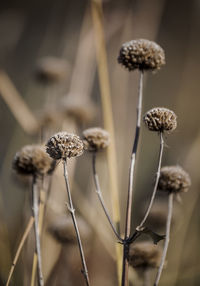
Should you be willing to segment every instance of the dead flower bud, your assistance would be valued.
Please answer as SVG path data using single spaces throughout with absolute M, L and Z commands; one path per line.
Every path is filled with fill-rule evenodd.
M 172 111 L 166 108 L 161 107 L 157 107 L 148 111 L 144 116 L 144 121 L 146 125 L 150 131 L 157 131 L 162 132 L 166 131 L 170 132 L 176 129 L 177 125 L 177 118 L 176 114 Z
M 92 151 L 96 151 L 101 150 L 107 147 L 108 147 L 110 139 L 109 137 L 109 133 L 105 130 L 101 128 L 97 127 L 93 128 L 90 128 L 83 131 L 84 143 L 85 149 L 92 152 Z
M 76 234 L 73 223 L 71 217 L 67 217 L 66 215 L 61 215 L 63 216 L 60 216 L 52 222 L 48 228 L 48 230 L 53 237 L 59 242 L 65 244 L 74 243 L 72 244 L 77 243 L 77 239 Z M 81 217 L 77 217 L 77 221 L 81 236 L 83 241 L 88 241 L 91 235 L 91 230 L 87 223 Z
M 165 166 L 167 167 L 162 167 L 161 170 L 158 187 L 160 190 L 164 191 L 177 193 L 182 192 L 187 192 L 189 188 L 191 185 L 191 180 L 189 174 L 185 171 L 184 171 L 182 167 L 178 166 Z
M 163 49 L 157 44 L 155 42 L 144 39 L 137 39 L 124 43 L 121 48 L 118 59 L 118 62 L 124 66 L 130 71 L 137 69 L 142 70 L 140 71 L 151 70 L 159 70 L 165 63 L 165 54 Z
M 156 246 L 149 242 L 139 242 L 130 245 L 129 258 L 129 262 L 132 267 L 137 268 L 144 268 L 142 269 L 150 268 L 154 268 L 158 267 L 161 259 L 161 255 L 162 253 L 160 247 Z
M 51 137 L 48 141 L 46 145 L 46 151 L 52 158 L 57 160 L 62 159 L 64 159 L 78 156 L 82 155 L 83 151 L 83 143 L 81 139 L 77 135 L 65 132 L 59 132 Z
M 16 154 L 13 161 L 13 169 L 17 171 L 19 174 L 28 175 L 43 175 L 52 173 L 55 167 L 55 161 L 51 159 L 45 151 L 45 147 L 44 146 L 36 145 L 29 145 L 25 146 L 18 152 Z

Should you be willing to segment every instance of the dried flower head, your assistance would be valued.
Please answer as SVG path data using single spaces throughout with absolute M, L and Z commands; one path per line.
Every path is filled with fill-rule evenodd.
M 78 123 L 84 124 L 88 124 L 89 123 L 94 119 L 96 112 L 96 108 L 92 102 L 91 101 L 87 102 L 80 100 L 80 97 L 75 97 L 77 96 L 70 95 L 70 96 L 61 100 L 60 105 L 60 109 L 61 113 L 65 116 L 66 115 L 72 117 L 78 121 Z
M 137 242 L 139 243 L 132 244 L 130 245 L 129 258 L 129 262 L 132 267 L 137 268 L 154 268 L 159 266 L 160 261 L 162 252 L 161 251 L 160 247 L 149 242 Z
M 53 160 L 46 154 L 44 146 L 36 145 L 28 145 L 26 146 L 25 146 L 18 152 L 16 154 L 13 161 L 13 169 L 17 171 L 19 174 L 30 175 L 43 175 L 52 173 L 55 167 L 55 160 Z
M 71 217 L 67 217 L 66 215 L 61 215 L 63 216 L 60 216 L 56 219 L 53 222 L 49 227 L 48 230 L 52 235 L 58 242 L 66 244 L 71 243 L 77 243 L 77 239 L 76 234 L 73 223 Z M 82 240 L 88 241 L 91 235 L 91 230 L 87 223 L 81 217 L 77 217 L 77 222 Z
M 109 144 L 109 133 L 105 130 L 101 128 L 97 127 L 93 128 L 90 128 L 83 131 L 84 143 L 85 148 L 89 151 L 97 151 L 106 148 Z
M 60 159 L 64 159 L 78 156 L 82 155 L 83 151 L 83 143 L 79 136 L 65 132 L 59 132 L 51 137 L 48 141 L 46 145 L 46 152 L 53 158 L 57 160 Z
M 40 81 L 51 82 L 56 82 L 62 80 L 66 77 L 69 67 L 67 62 L 63 59 L 54 57 L 45 57 L 41 59 L 40 59 L 37 65 L 37 69 L 36 72 L 38 79 L 42 80 Z
M 172 111 L 166 108 L 161 107 L 157 107 L 148 111 L 144 116 L 144 121 L 146 125 L 150 131 L 157 131 L 162 132 L 166 131 L 170 132 L 176 129 L 177 125 L 177 118 L 176 114 Z
M 144 71 L 145 70 L 159 70 L 161 66 L 165 65 L 165 55 L 164 51 L 159 45 L 154 42 L 144 39 L 136 39 L 138 40 L 133 40 L 125 43 L 122 45 L 118 59 L 118 62 L 122 64 L 124 66 L 130 71 L 137 69 Z
M 189 174 L 185 171 L 184 171 L 182 167 L 178 166 L 167 166 L 162 168 L 161 167 L 161 171 L 159 181 L 158 188 L 163 191 L 178 193 L 179 192 L 187 192 L 189 188 L 191 185 L 191 180 Z

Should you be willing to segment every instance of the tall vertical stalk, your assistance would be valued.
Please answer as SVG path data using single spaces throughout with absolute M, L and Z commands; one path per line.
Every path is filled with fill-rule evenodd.
M 34 223 L 35 231 L 36 249 L 38 264 L 38 280 L 39 286 L 43 286 L 44 284 L 42 270 L 41 250 L 40 244 L 39 229 L 39 217 L 38 198 L 38 188 L 36 180 L 36 179 L 35 175 L 33 178 L 32 189 L 32 198 L 33 202 L 32 204 L 33 212 L 33 216 L 35 220 Z
M 132 200 L 133 192 L 133 181 L 135 168 L 136 156 L 139 139 L 141 123 L 142 105 L 143 85 L 143 70 L 142 72 L 141 70 L 140 75 L 138 94 L 137 117 L 135 136 L 131 157 L 131 161 L 129 171 L 129 180 L 128 191 L 127 204 L 126 213 L 125 232 L 125 240 L 129 238 L 130 234 L 131 222 Z M 125 243 L 124 245 L 123 256 L 122 277 L 122 281 L 121 285 L 123 286 L 128 285 L 128 261 L 129 247 L 129 243 Z
M 68 208 L 71 215 L 75 230 L 77 238 L 81 260 L 83 269 L 81 271 L 85 279 L 85 282 L 87 286 L 91 286 L 90 285 L 88 273 L 87 267 L 86 263 L 83 249 L 80 235 L 76 218 L 75 214 L 75 210 L 73 204 L 69 183 L 67 169 L 67 159 L 63 159 L 64 175 L 66 186 L 68 198 Z
M 167 253 L 170 237 L 170 232 L 172 216 L 173 208 L 173 193 L 171 193 L 169 194 L 168 203 L 168 214 L 166 226 L 166 235 L 164 247 L 162 256 L 161 261 L 156 277 L 155 281 L 154 286 L 157 286 L 159 283 L 162 272 L 164 265 Z
M 106 48 L 103 24 L 103 12 L 101 0 L 97 1 L 91 0 L 91 11 L 93 22 L 95 35 L 97 64 L 99 80 L 101 95 L 101 99 L 103 115 L 104 125 L 105 129 L 110 133 L 111 142 L 109 147 L 107 148 L 107 152 L 108 166 L 110 178 L 110 193 L 112 206 L 113 218 L 114 222 L 116 225 L 118 232 L 120 232 L 120 208 L 118 191 L 117 176 L 117 160 L 115 144 L 114 126 L 113 119 L 112 106 L 111 99 L 109 78 L 108 69 Z M 118 244 L 116 244 L 117 269 L 118 277 L 118 283 L 120 286 L 121 274 L 121 263 L 122 255 L 121 246 Z

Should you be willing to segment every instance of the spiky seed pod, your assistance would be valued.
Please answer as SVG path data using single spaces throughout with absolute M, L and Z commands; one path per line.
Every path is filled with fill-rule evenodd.
M 54 57 L 45 57 L 41 59 L 40 59 L 37 65 L 36 74 L 39 80 L 46 82 L 57 82 L 62 80 L 66 78 L 67 73 L 69 69 L 68 63 L 63 59 Z
M 36 145 L 27 145 L 22 148 L 19 152 L 17 152 L 13 160 L 13 169 L 17 171 L 19 174 L 28 175 L 43 175 L 52 173 L 55 167 L 56 162 L 49 157 L 45 151 L 45 147 L 44 146 Z
M 67 217 L 66 215 L 61 215 L 63 216 L 60 216 L 52 222 L 48 228 L 48 230 L 53 237 L 59 242 L 65 244 L 71 244 L 77 243 L 77 239 L 73 223 L 71 217 Z M 91 235 L 91 230 L 87 223 L 81 217 L 77 217 L 77 223 L 79 227 L 80 234 L 83 241 L 87 241 L 90 239 Z
M 51 137 L 48 141 L 46 145 L 46 151 L 52 158 L 57 160 L 62 159 L 64 159 L 78 156 L 82 155 L 83 151 L 84 151 L 83 144 L 82 140 L 77 135 L 65 132 L 59 132 Z
M 136 39 L 138 40 L 134 40 L 124 43 L 121 48 L 118 59 L 118 62 L 124 66 L 130 71 L 137 69 L 144 71 L 147 70 L 159 70 L 165 63 L 165 55 L 164 51 L 159 45 L 154 42 L 144 39 Z
M 92 151 L 96 151 L 101 150 L 107 147 L 108 147 L 110 139 L 109 137 L 109 133 L 105 130 L 101 128 L 97 127 L 93 128 L 90 128 L 83 131 L 84 143 L 85 149 L 92 152 Z
M 144 268 L 142 269 L 149 268 L 154 268 L 159 266 L 161 258 L 162 251 L 161 250 L 158 246 L 153 244 L 149 242 L 139 242 L 130 245 L 129 256 L 129 262 L 132 267 L 137 268 Z
M 191 185 L 191 180 L 189 175 L 182 167 L 178 166 L 164 166 L 166 167 L 162 167 L 161 170 L 158 187 L 160 190 L 164 191 L 177 193 L 182 192 L 187 192 L 189 188 Z
M 157 107 L 148 111 L 144 116 L 144 118 L 143 118 L 146 125 L 150 131 L 157 131 L 162 132 L 166 131 L 171 132 L 176 129 L 177 125 L 177 118 L 176 114 L 172 111 L 166 108 L 161 107 Z

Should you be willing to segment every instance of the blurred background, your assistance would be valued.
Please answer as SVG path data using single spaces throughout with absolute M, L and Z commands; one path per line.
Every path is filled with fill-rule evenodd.
M 131 0 L 106 0 L 101 2 L 95 0 L 92 7 L 89 1 L 58 0 L 12 1 L 1 1 L 0 8 L 0 123 L 1 134 L 0 155 L 0 284 L 5 284 L 12 260 L 31 213 L 30 180 L 18 177 L 12 170 L 12 161 L 15 154 L 21 147 L 27 144 L 46 142 L 50 135 L 63 130 L 81 135 L 84 129 L 93 126 L 105 127 L 113 115 L 116 154 L 114 168 L 116 185 L 119 192 L 121 233 L 123 233 L 128 181 L 128 170 L 135 127 L 138 84 L 139 75 L 137 71 L 129 72 L 117 63 L 119 49 L 123 43 L 132 39 L 143 38 L 155 41 L 166 51 L 166 66 L 156 73 L 144 73 L 144 92 L 143 113 L 155 106 L 163 106 L 171 109 L 178 115 L 178 126 L 173 134 L 165 135 L 165 145 L 163 165 L 181 165 L 191 176 L 192 186 L 189 192 L 182 195 L 182 202 L 175 202 L 174 219 L 166 268 L 163 274 L 160 285 L 200 285 L 199 226 L 200 181 L 199 177 L 200 157 L 199 99 L 200 27 L 200 0 L 194 0 Z M 91 171 L 91 155 L 85 154 L 76 160 L 71 160 L 69 168 L 74 202 L 78 214 L 84 218 L 92 230 L 92 238 L 84 240 L 92 285 L 117 285 L 117 276 L 115 250 L 116 241 L 103 214 L 95 194 Z M 80 269 L 78 251 L 56 241 L 48 230 L 53 221 L 66 212 L 66 194 L 61 166 L 57 168 L 52 180 L 46 208 L 42 238 L 43 266 L 46 285 L 83 285 Z M 157 165 L 159 146 L 159 136 L 149 131 L 142 125 L 134 188 L 133 211 L 133 228 L 138 224 L 151 195 Z M 16 267 L 11 285 L 30 285 L 34 240 L 32 230 L 25 245 Z M 101 22 L 103 27 L 107 57 L 108 76 L 103 84 L 111 98 L 113 114 L 106 118 L 105 105 L 110 102 L 103 103 L 102 87 L 99 83 L 98 68 L 98 39 L 102 40 Z M 112 214 L 112 201 L 109 189 L 110 178 L 106 151 L 99 154 L 97 167 L 106 203 Z M 131 285 L 141 285 L 141 278 L 133 272 Z M 155 205 L 165 204 L 167 198 L 159 194 Z M 158 231 L 163 234 L 165 230 L 163 225 Z

